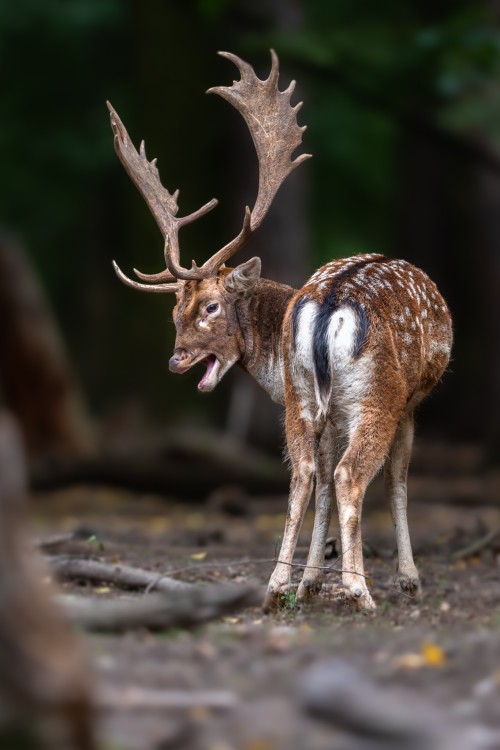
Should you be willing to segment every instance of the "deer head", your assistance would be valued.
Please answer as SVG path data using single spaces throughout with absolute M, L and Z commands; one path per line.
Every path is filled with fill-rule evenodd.
M 177 300 L 173 315 L 177 333 L 174 352 L 169 364 L 171 372 L 183 373 L 199 362 L 206 364 L 206 373 L 198 385 L 200 391 L 212 391 L 223 376 L 243 356 L 244 336 L 238 314 L 238 304 L 250 296 L 260 278 L 261 260 L 255 257 L 231 270 L 224 265 L 244 244 L 262 222 L 279 188 L 289 174 L 310 155 L 304 154 L 292 159 L 292 155 L 301 142 L 305 126 L 298 127 L 297 115 L 302 103 L 291 106 L 290 99 L 295 87 L 294 80 L 284 92 L 278 89 L 279 64 L 275 52 L 271 49 L 272 67 L 267 80 L 260 80 L 250 65 L 231 53 L 219 52 L 238 66 L 241 78 L 229 87 L 210 88 L 207 93 L 217 93 L 235 107 L 245 119 L 256 149 L 259 165 L 259 187 L 256 201 L 252 210 L 246 207 L 242 228 L 239 234 L 200 267 L 193 260 L 190 270 L 180 265 L 179 229 L 198 219 L 216 206 L 218 201 L 213 199 L 190 215 L 178 218 L 178 189 L 172 195 L 162 186 L 155 160 L 148 161 L 143 141 L 137 153 L 123 124 L 112 106 L 108 102 L 116 152 L 127 172 L 147 203 L 164 237 L 165 270 L 157 274 L 144 274 L 134 269 L 134 273 L 143 283 L 128 278 L 113 261 L 115 272 L 124 283 L 136 289 L 157 293 L 176 293 Z

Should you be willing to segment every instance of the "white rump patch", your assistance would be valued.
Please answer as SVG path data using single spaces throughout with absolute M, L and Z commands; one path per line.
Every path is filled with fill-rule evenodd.
M 329 391 L 321 394 L 316 378 L 314 363 L 314 335 L 319 307 L 316 301 L 307 301 L 299 312 L 297 320 L 293 376 L 295 389 L 300 400 L 302 417 L 306 419 L 322 419 L 329 409 L 333 409 L 340 432 L 348 436 L 359 420 L 359 403 L 364 396 L 371 380 L 372 362 L 370 357 L 364 356 L 354 360 L 353 355 L 357 338 L 358 318 L 356 311 L 346 304 L 331 313 L 326 332 L 326 339 L 331 379 Z
M 311 370 L 313 358 L 313 337 L 316 317 L 318 310 L 318 304 L 314 301 L 307 301 L 299 312 L 297 324 L 297 332 L 295 344 L 296 348 L 296 356 L 302 366 L 306 369 Z
M 334 369 L 342 368 L 352 359 L 358 324 L 356 313 L 349 306 L 338 308 L 332 315 L 329 323 L 327 336 L 330 361 Z

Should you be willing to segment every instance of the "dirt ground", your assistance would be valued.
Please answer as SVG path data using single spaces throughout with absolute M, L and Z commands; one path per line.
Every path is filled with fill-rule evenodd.
M 297 609 L 291 596 L 277 613 L 266 616 L 256 607 L 193 630 L 162 633 L 134 632 L 119 636 L 85 636 L 90 658 L 94 659 L 98 686 L 176 689 L 184 696 L 197 692 L 193 705 L 133 710 L 127 704 L 102 712 L 100 729 L 104 747 L 118 749 L 183 748 L 195 750 L 327 750 L 341 748 L 426 747 L 500 747 L 500 539 L 495 537 L 482 551 L 456 560 L 455 554 L 499 523 L 500 512 L 492 506 L 457 507 L 447 502 L 411 502 L 409 514 L 415 553 L 423 584 L 421 601 L 410 600 L 395 586 L 395 544 L 390 515 L 381 499 L 380 481 L 366 501 L 363 523 L 367 571 L 378 608 L 376 614 L 356 613 L 334 596 L 341 577 L 333 571 L 326 576 L 331 589 L 306 608 Z M 264 586 L 272 570 L 286 510 L 286 497 L 250 498 L 231 488 L 221 489 L 203 506 L 105 489 L 76 488 L 36 498 L 35 531 L 39 536 L 75 529 L 90 553 L 106 561 L 128 563 L 193 582 L 254 581 Z M 63 584 L 66 593 L 90 593 L 104 597 L 125 595 L 105 585 Z M 313 519 L 308 512 L 295 560 L 304 562 Z M 323 719 L 313 715 L 309 700 L 316 686 L 327 704 Z M 409 735 L 390 725 L 393 720 L 409 728 Z M 375 726 L 364 726 L 372 710 Z M 220 701 L 219 707 L 209 706 L 210 700 Z M 333 557 L 327 564 L 340 565 Z M 335 521 L 330 532 L 336 537 Z

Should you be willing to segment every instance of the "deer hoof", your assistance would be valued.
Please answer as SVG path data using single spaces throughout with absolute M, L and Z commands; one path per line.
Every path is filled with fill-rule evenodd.
M 265 614 L 269 614 L 269 613 L 278 609 L 280 592 L 272 589 L 268 589 L 265 596 L 262 606 L 262 609 Z
M 372 611 L 376 610 L 376 606 L 368 590 L 356 585 L 345 590 L 346 597 L 350 604 L 358 611 Z
M 282 608 L 289 597 L 293 596 L 288 585 L 277 587 L 269 587 L 266 593 L 262 607 L 264 613 L 267 614 Z
M 365 591 L 355 600 L 356 608 L 361 611 L 376 611 L 376 605 L 368 591 Z
M 313 579 L 302 579 L 297 592 L 297 600 L 303 602 L 309 601 L 311 599 L 321 591 L 322 587 L 322 581 Z
M 414 598 L 419 598 L 421 594 L 421 588 L 419 579 L 418 574 L 414 575 L 400 574 L 398 577 L 398 581 L 402 592 Z

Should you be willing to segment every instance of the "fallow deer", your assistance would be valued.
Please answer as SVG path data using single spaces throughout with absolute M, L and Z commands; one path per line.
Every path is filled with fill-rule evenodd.
M 208 92 L 220 95 L 241 113 L 251 133 L 259 161 L 259 189 L 254 209 L 247 208 L 240 234 L 199 267 L 193 260 L 190 270 L 180 264 L 178 230 L 202 216 L 217 204 L 215 199 L 188 216 L 177 217 L 178 190 L 171 195 L 161 184 L 155 160 L 147 160 L 143 143 L 138 154 L 116 112 L 109 104 L 115 147 L 122 164 L 145 199 L 165 239 L 164 252 L 166 269 L 150 276 L 133 269 L 143 284 L 127 277 L 114 262 L 117 275 L 126 285 L 148 292 L 177 294 L 173 315 L 176 329 L 175 349 L 168 366 L 173 373 L 184 373 L 199 362 L 207 367 L 197 389 L 211 392 L 228 370 L 238 362 L 285 410 L 286 439 L 292 472 L 288 511 L 278 562 L 269 583 L 264 609 L 270 608 L 290 588 L 292 560 L 304 515 L 315 483 L 316 504 L 314 525 L 307 563 L 297 594 L 301 600 L 321 589 L 325 545 L 335 491 L 339 515 L 342 550 L 342 582 L 347 597 L 360 608 L 375 608 L 364 577 L 360 521 L 363 498 L 369 483 L 385 462 L 386 485 L 396 530 L 399 557 L 398 578 L 402 591 L 417 594 L 420 580 L 413 560 L 407 521 L 407 471 L 412 445 L 414 408 L 441 378 L 449 359 L 452 337 L 450 311 L 433 282 L 420 270 L 406 262 L 371 253 L 333 261 L 318 270 L 300 291 L 260 277 L 261 261 L 256 257 L 232 269 L 224 266 L 261 224 L 282 182 L 309 154 L 291 157 L 301 143 L 304 129 L 296 123 L 301 103 L 291 106 L 294 80 L 285 91 L 278 90 L 278 58 L 271 49 L 272 67 L 267 80 L 259 80 L 250 64 L 227 52 L 219 53 L 238 67 L 241 77 L 230 86 L 210 88 Z

